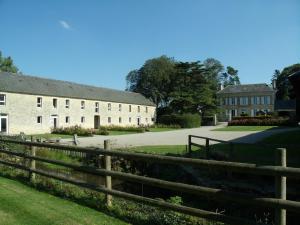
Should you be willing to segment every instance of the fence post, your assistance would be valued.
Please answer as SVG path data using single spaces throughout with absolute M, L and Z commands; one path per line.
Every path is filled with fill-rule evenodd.
M 191 153 L 192 149 L 190 148 L 192 148 L 191 143 L 192 136 L 190 135 L 188 135 L 188 154 L 191 155 Z
M 105 169 L 111 171 L 111 156 L 105 155 Z M 112 183 L 111 176 L 105 176 L 105 187 L 110 190 L 112 189 Z M 106 194 L 106 203 L 108 207 L 111 207 L 112 205 L 112 196 L 108 194 Z M 110 144 L 110 140 L 104 140 L 104 149 L 106 150 L 110 150 L 111 148 Z
M 275 196 L 277 199 L 281 199 L 286 200 L 286 177 L 278 176 L 276 176 L 275 179 Z M 286 167 L 286 149 L 284 148 L 277 148 L 275 154 L 275 165 L 277 166 Z M 275 225 L 286 225 L 286 210 L 284 209 L 275 209 Z
M 210 149 L 209 142 L 209 138 L 206 138 L 206 143 L 205 147 L 206 153 L 206 159 L 209 159 L 210 157 Z
M 30 155 L 32 156 L 36 156 L 36 147 L 34 146 L 30 146 Z M 30 169 L 36 169 L 36 161 L 34 159 L 30 159 Z M 35 180 L 35 173 L 31 172 L 29 172 L 29 180 L 32 182 L 36 181 Z M 31 142 L 34 142 L 33 136 L 31 136 Z

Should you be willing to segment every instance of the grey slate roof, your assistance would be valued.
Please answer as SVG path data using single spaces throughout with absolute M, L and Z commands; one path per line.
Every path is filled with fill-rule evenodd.
M 106 88 L 84 85 L 71 82 L 48 79 L 38 77 L 16 74 L 9 73 L 5 72 L 0 72 L 0 91 L 5 92 L 28 94 L 59 97 L 85 99 L 112 102 L 116 102 L 141 105 L 156 106 L 153 102 L 146 98 L 142 95 L 138 93 L 116 90 Z
M 231 94 L 238 93 L 252 93 L 269 92 L 275 92 L 275 90 L 271 87 L 264 83 L 260 83 L 262 84 L 254 84 L 236 85 L 230 85 L 226 87 L 222 90 L 218 91 L 217 94 L 228 94 L 233 93 Z
M 296 100 L 276 100 L 275 103 L 274 109 L 277 111 L 296 111 Z

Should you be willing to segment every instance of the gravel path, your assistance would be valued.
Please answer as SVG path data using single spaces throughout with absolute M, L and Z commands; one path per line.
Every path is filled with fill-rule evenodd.
M 176 130 L 172 131 L 158 132 L 150 132 L 134 134 L 111 136 L 99 136 L 79 138 L 79 146 L 86 147 L 103 147 L 104 140 L 109 139 L 112 141 L 112 148 L 120 147 L 122 148 L 138 146 L 163 145 L 186 145 L 188 141 L 188 136 L 189 134 L 213 138 L 228 141 L 233 141 L 241 143 L 254 143 L 275 133 L 284 132 L 296 128 L 273 129 L 265 131 L 222 131 L 212 131 L 212 130 L 225 125 L 223 124 L 216 127 L 212 126 L 204 126 L 199 128 L 187 129 Z M 62 143 L 70 144 L 73 142 L 69 139 L 62 139 Z M 204 140 L 196 139 L 192 141 L 200 144 L 204 144 Z

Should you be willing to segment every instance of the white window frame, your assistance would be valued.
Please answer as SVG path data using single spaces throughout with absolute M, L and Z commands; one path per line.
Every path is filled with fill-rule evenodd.
M 4 100 L 0 100 L 0 106 L 3 105 L 3 106 L 6 105 L 6 95 L 4 94 L 0 94 L 1 97 L 2 95 L 3 99 Z
M 37 97 L 37 106 L 38 108 L 42 108 L 43 102 L 42 97 Z

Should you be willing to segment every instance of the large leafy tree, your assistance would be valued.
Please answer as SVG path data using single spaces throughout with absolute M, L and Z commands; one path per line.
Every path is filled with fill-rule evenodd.
M 0 52 L 0 72 L 5 72 L 18 73 L 19 71 L 17 67 L 15 66 L 11 57 L 3 57 L 1 51 Z
M 166 56 L 162 56 L 160 57 L 151 59 L 146 61 L 144 65 L 138 70 L 134 70 L 129 73 L 126 78 L 127 82 L 127 90 L 140 93 L 149 98 L 158 106 L 163 106 L 167 105 L 169 100 L 170 78 L 171 74 L 175 72 L 174 71 L 175 63 L 173 59 Z
M 176 71 L 172 77 L 172 91 L 170 94 L 171 98 L 170 105 L 174 112 L 181 113 L 188 112 L 197 113 L 200 107 L 204 113 L 207 108 L 215 106 L 214 92 L 216 92 L 212 89 L 211 74 L 207 68 L 202 64 L 198 61 L 196 62 L 180 62 L 176 64 Z
M 282 100 L 294 99 L 295 97 L 295 93 L 292 86 L 289 81 L 287 77 L 294 73 L 300 71 L 300 64 L 298 63 L 299 64 L 294 64 L 290 66 L 286 67 L 280 72 L 279 70 L 275 70 L 273 75 L 272 80 L 276 79 L 276 86 L 277 90 L 276 97 L 277 99 Z

